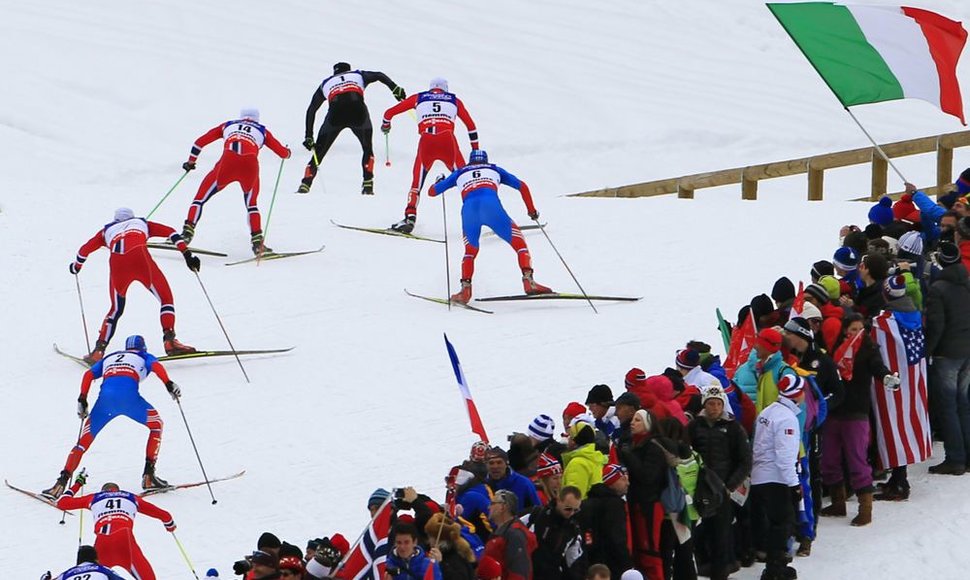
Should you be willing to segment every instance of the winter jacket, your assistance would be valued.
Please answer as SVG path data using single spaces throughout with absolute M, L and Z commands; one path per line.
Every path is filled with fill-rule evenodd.
M 842 307 L 829 303 L 822 305 L 819 309 L 823 316 L 823 320 L 821 330 L 823 346 L 830 351 L 834 352 L 834 346 L 838 339 L 841 332 L 842 321 L 846 312 Z
M 737 421 L 724 415 L 712 422 L 703 412 L 689 424 L 688 431 L 692 448 L 699 453 L 706 467 L 714 471 L 724 483 L 729 491 L 736 489 L 751 473 L 751 455 L 747 434 Z
M 827 400 L 827 406 L 829 410 L 837 408 L 841 403 L 844 397 L 844 387 L 835 362 L 828 354 L 819 350 L 813 343 L 801 356 L 797 366 L 806 374 L 813 375 L 818 386 Z
M 871 285 L 865 286 L 860 289 L 854 301 L 856 309 L 858 312 L 867 318 L 871 318 L 877 315 L 883 309 L 885 302 L 882 291 L 883 284 L 883 280 L 877 280 Z
M 748 395 L 732 381 L 725 390 L 725 392 L 732 408 L 734 417 L 744 429 L 747 435 L 753 431 L 754 422 L 757 414 L 757 410 L 754 403 Z
M 790 487 L 798 485 L 799 481 L 796 469 L 800 447 L 800 430 L 798 416 L 801 411 L 795 403 L 783 396 L 764 409 L 758 417 L 753 440 L 751 483 L 757 485 L 768 483 L 780 483 Z
M 582 534 L 578 522 L 573 518 L 566 519 L 557 510 L 553 500 L 548 506 L 535 510 L 528 518 L 527 526 L 535 535 L 537 546 L 532 555 L 534 575 L 537 580 L 584 580 L 588 563 L 583 548 Z
M 930 286 L 926 302 L 926 320 L 925 325 L 926 351 L 928 355 L 957 359 L 970 358 L 970 281 L 967 270 L 962 263 L 943 267 L 939 276 Z
M 628 546 L 626 502 L 604 483 L 598 483 L 591 488 L 576 517 L 582 531 L 588 564 L 604 564 L 610 568 L 611 577 L 619 578 L 622 573 L 633 566 Z
M 491 500 L 490 490 L 483 484 L 476 484 L 457 496 L 457 503 L 462 506 L 462 517 L 472 525 L 475 533 L 483 542 L 487 541 L 493 531 L 488 517 L 488 513 Z
M 684 377 L 685 384 L 695 386 L 702 390 L 707 387 L 713 384 L 721 385 L 720 381 L 713 375 L 703 370 L 703 368 L 699 365 L 689 371 Z
M 881 379 L 890 372 L 884 363 L 878 347 L 868 335 L 860 338 L 853 361 L 853 372 L 852 379 L 848 381 L 843 381 L 844 389 L 844 396 L 840 405 L 829 410 L 830 417 L 848 419 L 867 419 L 871 409 L 871 386 L 874 378 Z
M 681 461 L 676 468 L 680 482 L 688 496 L 693 497 L 696 491 L 698 477 L 702 462 L 700 455 L 692 450 L 690 458 Z M 700 517 L 690 498 L 687 502 L 687 508 L 688 516 L 691 522 L 696 522 Z
M 449 542 L 441 541 L 437 546 L 442 555 L 442 559 L 438 564 L 440 568 L 442 580 L 475 580 L 475 566 L 458 552 L 454 544 Z
M 541 505 L 535 486 L 529 479 L 524 476 L 509 469 L 508 468 L 506 474 L 502 479 L 495 480 L 488 478 L 486 482 L 489 488 L 493 493 L 500 490 L 509 490 L 516 494 L 519 500 L 519 511 L 525 511 L 530 507 Z
M 681 406 L 675 400 L 676 394 L 673 384 L 668 377 L 661 375 L 657 375 L 646 378 L 645 385 L 646 390 L 653 394 L 657 400 L 656 406 L 663 406 L 667 412 L 667 416 L 674 417 L 683 425 L 687 425 L 687 419 Z
M 620 426 L 620 421 L 615 415 L 615 408 L 611 406 L 603 417 L 595 420 L 594 426 L 608 438 L 612 438 L 613 434 Z
M 414 553 L 408 558 L 401 557 L 393 549 L 388 555 L 386 561 L 386 573 L 390 575 L 393 580 L 442 580 L 441 570 L 436 562 L 432 561 L 420 547 L 416 547 Z M 394 570 L 399 570 L 395 574 Z
M 923 310 L 923 294 L 921 285 L 919 280 L 914 276 L 913 271 L 902 271 L 902 275 L 905 281 L 906 295 L 910 297 L 919 310 Z M 918 272 L 922 270 L 921 260 L 913 264 L 914 270 Z
M 943 207 L 937 204 L 922 191 L 917 190 L 912 195 L 912 201 L 920 211 L 920 218 L 924 247 L 932 246 L 939 238 L 940 234 L 939 224 L 943 215 L 947 210 Z
M 650 504 L 659 501 L 660 494 L 667 485 L 666 472 L 668 465 L 662 450 L 651 440 L 656 439 L 661 442 L 668 451 L 675 453 L 676 447 L 665 440 L 652 434 L 639 437 L 634 437 L 620 447 L 618 454 L 620 462 L 628 469 L 630 485 L 627 497 L 631 509 L 647 509 Z
M 970 272 L 970 240 L 965 240 L 958 243 L 958 245 L 960 252 L 963 266 Z
M 486 544 L 485 555 L 489 556 L 499 562 L 503 571 L 502 580 L 533 580 L 532 555 L 537 546 L 535 535 L 529 530 L 516 518 L 498 527 Z
M 738 387 L 753 401 L 757 400 L 758 381 L 757 364 L 759 360 L 757 353 L 754 349 L 751 349 L 747 361 L 740 365 L 736 371 L 733 380 Z
M 757 375 L 757 396 L 754 400 L 758 413 L 779 398 L 777 384 L 783 375 L 798 375 L 784 360 L 780 351 L 771 355 L 761 363 L 755 357 L 755 371 Z
M 602 469 L 607 463 L 606 455 L 595 449 L 594 443 L 589 443 L 571 451 L 563 452 L 563 461 L 565 465 L 563 473 L 562 486 L 575 486 L 581 491 L 581 498 L 585 498 L 590 488 L 595 484 L 602 482 Z

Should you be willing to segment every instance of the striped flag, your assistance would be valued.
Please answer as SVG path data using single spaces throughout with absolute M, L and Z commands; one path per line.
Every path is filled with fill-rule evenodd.
M 382 580 L 384 576 L 386 558 L 389 552 L 388 537 L 390 533 L 392 509 L 392 497 L 385 500 L 361 535 L 337 568 L 334 578 L 346 580 Z
M 445 333 L 444 338 L 449 357 L 457 380 L 460 391 L 465 400 L 469 417 L 472 432 L 478 435 L 481 440 L 487 443 L 489 442 L 484 426 L 478 412 L 471 394 L 459 360 L 456 352 L 453 346 L 448 339 Z
M 873 319 L 872 335 L 879 347 L 883 359 L 890 370 L 898 373 L 901 383 L 897 390 L 888 390 L 883 386 L 881 377 L 877 377 L 871 388 L 876 424 L 876 438 L 880 466 L 885 469 L 922 462 L 930 457 L 932 445 L 927 403 L 927 365 L 925 357 L 925 339 L 919 312 L 883 311 Z

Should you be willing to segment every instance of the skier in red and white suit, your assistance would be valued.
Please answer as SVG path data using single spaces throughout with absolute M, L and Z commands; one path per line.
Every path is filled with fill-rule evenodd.
M 435 161 L 442 161 L 450 171 L 463 167 L 465 163 L 454 134 L 456 116 L 467 128 L 472 150 L 477 150 L 479 146 L 476 126 L 461 100 L 448 90 L 448 82 L 442 78 L 436 78 L 431 81 L 429 90 L 415 94 L 385 111 L 381 129 L 386 135 L 391 129 L 391 119 L 398 114 L 412 109 L 416 111 L 420 139 L 413 167 L 413 176 L 403 220 L 391 226 L 393 230 L 409 234 L 414 227 L 421 190 L 428 172 Z
M 109 265 L 110 269 L 109 286 L 111 306 L 102 324 L 94 350 L 84 358 L 90 365 L 101 359 L 114 333 L 125 308 L 127 290 L 131 283 L 138 281 L 161 302 L 160 317 L 166 354 L 181 354 L 195 352 L 193 347 L 183 344 L 175 338 L 175 311 L 173 295 L 166 279 L 148 252 L 147 239 L 153 237 L 165 237 L 181 251 L 189 269 L 197 273 L 200 268 L 200 259 L 193 255 L 177 232 L 167 225 L 135 217 L 130 208 L 120 208 L 115 211 L 113 222 L 107 224 L 79 249 L 75 261 L 69 265 L 69 271 L 77 276 L 89 254 L 104 246 L 110 249 Z
M 259 150 L 265 145 L 282 158 L 290 158 L 291 150 L 279 142 L 266 127 L 259 123 L 259 110 L 246 108 L 240 112 L 240 119 L 227 121 L 213 128 L 197 139 L 193 145 L 188 160 L 183 165 L 183 169 L 190 171 L 196 168 L 196 160 L 204 147 L 220 139 L 224 140 L 223 154 L 212 170 L 205 176 L 191 205 L 183 229 L 182 236 L 189 244 L 195 235 L 195 227 L 201 217 L 203 205 L 217 193 L 233 182 L 237 182 L 242 189 L 248 212 L 253 254 L 272 251 L 264 246 L 260 215 L 257 204 L 260 186 L 258 156 Z
M 138 545 L 133 534 L 134 519 L 139 512 L 161 521 L 168 532 L 175 532 L 176 525 L 170 513 L 133 493 L 121 490 L 116 483 L 105 483 L 101 492 L 75 497 L 80 488 L 86 481 L 86 477 L 82 474 L 57 502 L 57 507 L 63 510 L 88 509 L 92 512 L 96 537 L 94 545 L 98 555 L 100 564 L 106 567 L 118 566 L 130 573 L 138 580 L 155 580 L 156 576 L 151 566 Z

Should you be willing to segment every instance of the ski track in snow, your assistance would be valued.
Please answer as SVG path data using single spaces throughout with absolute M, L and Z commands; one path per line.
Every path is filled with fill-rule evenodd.
M 78 431 L 75 406 L 81 368 L 52 352 L 51 342 L 79 355 L 85 349 L 74 283 L 66 268 L 80 245 L 123 204 L 144 215 L 174 183 L 194 138 L 251 104 L 260 107 L 264 124 L 295 153 L 285 164 L 266 241 L 280 252 L 328 246 L 321 254 L 224 268 L 249 254 L 245 207 L 235 184 L 208 202 L 194 245 L 229 252 L 229 259 L 203 257 L 202 278 L 237 348 L 297 347 L 290 354 L 242 359 L 253 383 L 246 385 L 233 358 L 167 365 L 184 392 L 183 407 L 210 476 L 248 470 L 242 479 L 212 486 L 219 503 L 213 507 L 204 487 L 153 499 L 174 514 L 181 539 L 199 572 L 215 565 L 225 575 L 265 529 L 293 543 L 339 531 L 352 540 L 366 522 L 364 504 L 372 488 L 409 485 L 443 498 L 443 476 L 473 442 L 441 336 L 446 331 L 458 351 L 487 429 L 496 444 L 540 413 L 553 415 L 601 381 L 618 390 L 629 367 L 660 373 L 683 343 L 696 337 L 720 348 L 713 308 L 733 320 L 738 307 L 782 276 L 806 278 L 811 263 L 835 249 L 839 225 L 864 221 L 868 205 L 841 202 L 868 193 L 869 175 L 865 166 L 828 171 L 825 203 L 806 203 L 804 176 L 762 182 L 757 203 L 741 202 L 739 186 L 700 190 L 692 202 L 667 197 L 632 200 L 568 199 L 563 194 L 866 146 L 866 141 L 760 1 L 648 3 L 625 0 L 602 6 L 579 1 L 370 3 L 141 2 L 52 0 L 38 4 L 7 3 L 0 24 L 0 50 L 15 57 L 0 62 L 6 106 L 0 117 L 0 134 L 5 136 L 0 226 L 5 365 L 0 369 L 2 476 L 35 490 L 51 485 Z M 390 138 L 391 167 L 385 169 L 383 135 L 375 134 L 377 196 L 359 196 L 359 145 L 349 133 L 339 137 L 309 196 L 293 195 L 308 156 L 301 146 L 306 103 L 335 60 L 385 72 L 412 93 L 440 74 L 465 102 L 494 161 L 529 182 L 549 234 L 589 292 L 644 296 L 637 304 L 599 304 L 597 317 L 584 302 L 491 305 L 492 317 L 411 299 L 401 290 L 444 296 L 443 246 L 339 229 L 327 222 L 383 227 L 401 218 L 417 137 L 411 117 L 397 116 Z M 918 465 L 910 502 L 876 506 L 873 525 L 859 531 L 843 520 L 824 520 L 811 558 L 795 562 L 802 578 L 830 578 L 879 573 L 886 578 L 960 578 L 969 559 L 963 547 L 970 510 L 958 497 L 967 487 L 963 479 L 931 477 Z M 73 561 L 78 522 L 57 526 L 58 513 L 8 492 L 0 495 L 0 520 L 16 523 L 17 537 L 0 545 L 8 576 L 20 579 L 67 568 Z M 137 486 L 147 432 L 123 418 L 108 426 L 84 458 L 93 486 L 111 480 Z M 156 253 L 176 296 L 179 338 L 200 348 L 228 347 L 197 283 L 177 253 Z M 883 142 L 960 130 L 959 123 L 919 100 L 856 108 L 859 119 Z M 201 478 L 181 417 L 161 385 L 152 378 L 141 389 L 166 422 L 158 473 L 175 483 Z M 476 266 L 475 295 L 487 296 L 521 291 L 513 251 L 495 238 L 484 239 Z M 186 577 L 190 573 L 160 523 L 142 517 L 136 535 L 160 578 Z M 114 346 L 131 333 L 145 334 L 150 350 L 161 351 L 156 302 L 143 288 L 133 285 Z M 80 277 L 91 341 L 107 307 L 107 259 L 103 250 L 89 259 Z M 219 156 L 215 144 L 153 218 L 178 227 L 202 178 Z M 526 232 L 539 281 L 566 292 L 576 288 L 540 232 Z M 457 285 L 461 252 L 458 197 L 446 195 L 452 292 Z M 444 237 L 440 200 L 424 197 L 416 233 Z M 935 175 L 935 159 L 929 155 L 896 161 L 913 182 L 928 183 Z M 263 151 L 261 206 L 265 223 L 279 160 Z M 928 0 L 920 5 L 967 22 L 970 10 L 962 0 Z M 394 100 L 383 85 L 366 92 L 373 123 Z M 501 194 L 513 220 L 528 222 L 516 192 Z M 970 165 L 970 151 L 955 152 L 956 170 Z M 83 540 L 91 542 L 90 515 L 84 515 Z M 22 555 L 36 545 L 45 545 L 44 557 Z M 965 87 L 970 87 L 967 63 L 958 70 Z M 734 576 L 756 579 L 760 566 Z

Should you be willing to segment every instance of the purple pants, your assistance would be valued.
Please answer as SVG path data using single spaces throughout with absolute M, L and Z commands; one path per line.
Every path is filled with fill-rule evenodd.
M 831 485 L 842 483 L 844 479 L 843 460 L 847 464 L 851 488 L 857 490 L 871 487 L 873 482 L 871 466 L 867 463 L 867 450 L 870 439 L 870 425 L 868 419 L 846 419 L 830 416 L 823 425 L 822 434 L 822 447 L 821 470 L 824 485 Z

